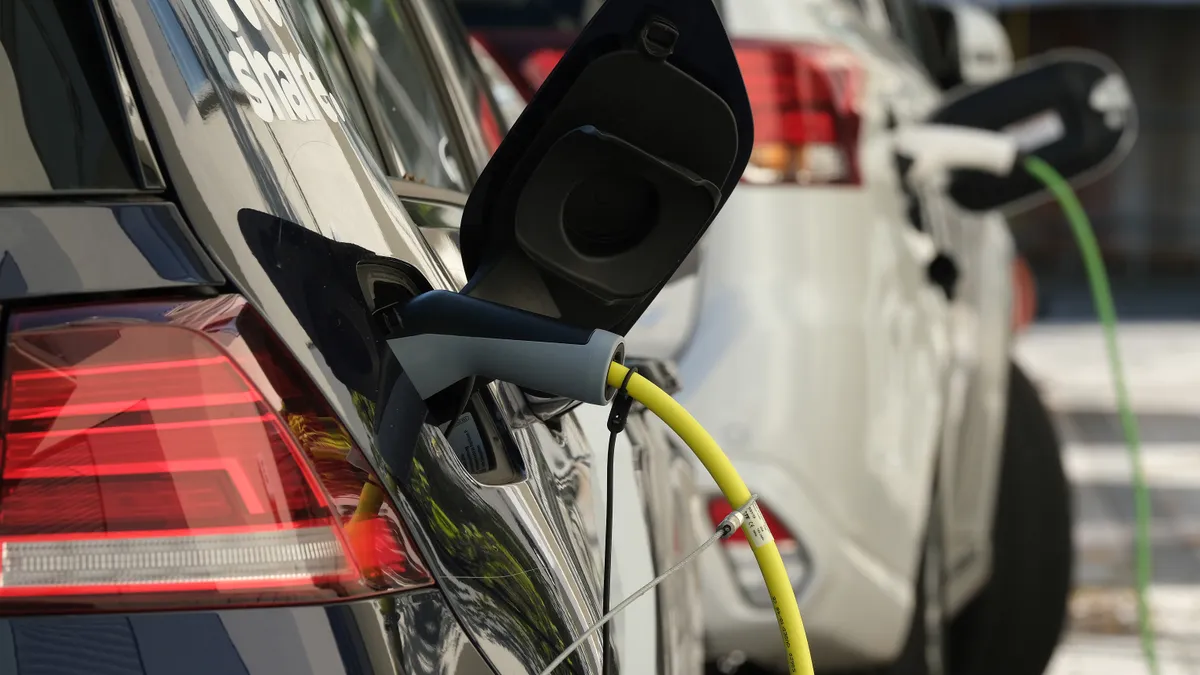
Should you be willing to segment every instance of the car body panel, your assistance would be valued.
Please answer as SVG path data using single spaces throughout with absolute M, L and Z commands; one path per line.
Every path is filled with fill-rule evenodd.
M 449 675 L 484 675 L 492 672 L 462 629 L 439 591 L 431 590 L 328 606 L 245 609 L 193 612 L 0 619 L 0 671 L 10 675 L 53 673 L 57 675 L 208 675 L 266 675 L 284 672 L 290 675 L 356 675 L 442 673 Z
M 674 433 L 640 405 L 635 405 L 614 445 L 614 543 L 613 606 L 693 551 L 709 533 L 702 532 L 704 521 L 689 451 L 670 441 Z M 666 675 L 702 672 L 704 662 L 700 575 L 694 565 L 680 569 L 614 619 L 621 640 L 622 666 L 630 672 L 657 672 Z M 574 412 L 593 448 L 606 450 L 609 433 L 606 426 L 609 410 L 605 407 L 584 404 Z M 607 475 L 604 456 L 598 456 L 595 472 L 601 484 Z M 602 492 L 596 502 L 597 522 L 604 522 L 605 500 Z
M 391 355 L 372 335 L 360 290 L 347 281 L 346 265 L 371 254 L 408 262 L 434 287 L 455 288 L 455 280 L 392 193 L 363 138 L 347 124 L 331 122 L 311 107 L 313 119 L 264 121 L 231 72 L 226 55 L 241 49 L 235 36 L 250 37 L 255 49 L 319 57 L 305 49 L 286 2 L 281 26 L 262 18 L 262 30 L 251 30 L 243 19 L 236 35 L 206 0 L 113 0 L 113 13 L 131 74 L 184 216 L 228 279 L 253 303 L 304 367 L 382 477 L 396 485 L 399 504 L 449 606 L 488 663 L 499 672 L 525 672 L 549 661 L 597 616 L 599 590 L 591 506 L 580 502 L 589 484 L 587 445 L 567 442 L 530 415 L 520 394 L 506 384 L 491 385 L 484 398 L 491 413 L 508 429 L 528 471 L 525 480 L 512 485 L 484 486 L 473 479 L 450 451 L 439 429 L 422 425 L 422 407 L 388 370 Z M 573 660 L 576 673 L 599 668 L 598 640 L 592 639 Z M 288 241 L 325 242 L 320 246 L 283 245 Z M 322 65 L 321 79 L 339 94 Z M 262 214 L 251 227 L 247 214 Z
M 840 525 L 827 518 L 824 501 L 811 497 L 807 488 L 795 482 L 791 467 L 776 465 L 771 457 L 739 458 L 737 462 L 744 475 L 754 477 L 754 491 L 768 504 L 790 504 L 797 507 L 775 513 L 801 539 L 814 563 L 798 598 L 813 659 L 823 669 L 835 670 L 885 660 L 901 646 L 908 624 L 914 588 L 904 578 L 881 566 L 877 558 L 840 533 Z M 707 551 L 699 561 L 705 592 L 703 598 L 705 614 L 723 616 L 728 629 L 715 631 L 710 620 L 706 643 L 710 657 L 739 652 L 770 668 L 786 669 L 786 655 L 778 646 L 778 628 L 773 613 L 747 601 L 736 580 L 729 559 L 721 549 Z
M 223 285 L 224 279 L 213 263 L 208 259 L 172 204 L 98 203 L 82 207 L 77 205 L 0 206 L 0 228 L 4 233 L 0 248 L 0 300 L 26 299 L 56 295 L 72 295 L 88 292 L 105 292 Z
M 649 521 L 643 507 L 645 500 L 644 485 L 639 485 L 638 474 L 645 476 L 646 447 L 632 442 L 628 433 L 618 435 L 614 449 L 614 466 L 612 607 L 655 576 L 655 565 Z M 659 641 L 658 617 L 660 610 L 658 593 L 648 593 L 630 605 L 629 609 L 612 620 L 614 641 L 621 656 L 621 665 L 630 672 L 654 672 L 658 671 Z M 597 454 L 593 469 L 598 485 L 607 485 L 607 443 L 601 441 L 607 434 L 608 407 L 584 404 L 573 412 Z M 605 491 L 597 491 L 594 503 L 596 523 L 605 523 L 606 504 Z M 639 427 L 645 424 L 640 420 L 630 419 L 632 426 Z M 602 532 L 599 539 L 602 556 L 604 538 Z
M 630 424 L 627 431 L 635 447 L 645 447 L 643 463 L 639 464 L 642 490 L 645 497 L 656 574 L 661 574 L 695 550 L 709 535 L 693 467 L 691 451 L 675 441 L 674 432 L 650 413 L 641 411 L 638 418 L 645 425 Z M 703 672 L 705 655 L 702 603 L 703 591 L 698 564 L 693 562 L 674 573 L 658 587 L 659 642 L 660 674 L 665 675 L 683 675 Z
M 947 321 L 944 304 L 924 279 L 922 242 L 887 220 L 870 201 L 853 191 L 815 188 L 802 191 L 746 185 L 730 200 L 730 223 L 718 222 L 704 243 L 705 268 L 697 330 L 679 358 L 684 387 L 679 398 L 738 462 L 770 457 L 776 466 L 787 467 L 803 490 L 839 528 L 839 532 L 901 579 L 915 572 L 915 547 L 923 530 L 928 499 L 921 499 L 931 478 L 942 405 L 941 383 L 948 344 L 935 328 Z M 774 214 L 794 214 L 783 228 Z M 791 512 L 792 506 L 780 503 L 771 509 Z
M 956 362 L 961 371 L 961 416 L 957 424 L 950 428 L 943 468 L 952 479 L 945 494 L 946 524 L 946 598 L 950 609 L 963 608 L 986 583 L 991 572 L 992 525 L 999 485 L 1000 463 L 1006 413 L 1010 355 L 1013 344 L 1012 320 L 1012 263 L 1016 250 L 1007 219 L 998 214 L 961 214 L 960 242 L 954 248 L 960 260 L 959 300 L 956 304 Z

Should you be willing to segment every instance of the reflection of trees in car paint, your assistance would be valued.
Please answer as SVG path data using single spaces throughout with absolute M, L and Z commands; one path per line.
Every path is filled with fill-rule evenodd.
M 555 593 L 555 589 L 534 582 L 531 575 L 541 568 L 541 562 L 529 558 L 526 548 L 514 541 L 502 541 L 497 532 L 506 539 L 510 528 L 500 521 L 482 531 L 476 522 L 499 518 L 497 514 L 473 492 L 454 485 L 452 476 L 443 469 L 449 462 L 449 451 L 439 436 L 426 429 L 422 434 L 422 442 L 434 454 L 429 464 L 414 456 L 408 487 L 413 494 L 412 505 L 421 514 L 430 529 L 436 531 L 439 547 L 444 552 L 451 577 L 442 580 L 447 584 L 466 583 L 477 591 L 469 596 L 474 600 L 459 609 L 472 616 L 471 624 L 483 627 L 489 639 L 504 645 L 529 665 L 544 663 L 555 657 L 568 642 L 559 629 L 572 623 L 557 615 L 556 608 L 564 605 L 545 595 Z M 465 508 L 473 516 L 460 522 L 453 515 Z M 523 629 L 522 622 L 537 632 L 531 636 Z M 454 502 L 476 502 L 471 506 Z
M 578 449 L 591 449 L 577 419 L 572 415 L 566 415 L 561 420 L 561 429 L 556 432 L 545 426 L 533 427 L 548 431 L 557 449 L 566 460 L 551 468 L 554 478 L 555 492 L 558 498 L 550 503 L 556 509 L 558 518 L 570 523 L 571 527 L 560 527 L 558 531 L 565 531 L 573 541 L 575 550 L 591 554 L 593 565 L 602 572 L 601 560 L 599 554 L 600 538 L 594 517 L 587 517 L 594 513 L 593 507 L 595 496 L 592 492 L 592 461 L 595 455 L 591 453 L 581 454 Z M 546 448 L 546 443 L 534 443 Z

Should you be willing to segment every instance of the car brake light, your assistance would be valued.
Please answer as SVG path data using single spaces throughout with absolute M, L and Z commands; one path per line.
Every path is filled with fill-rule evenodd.
M 173 302 L 156 301 L 13 312 L 4 356 L 0 406 L 0 612 L 90 611 L 318 602 L 429 586 L 432 581 L 397 513 L 361 453 L 297 363 L 256 312 L 240 296 Z
M 757 184 L 860 185 L 857 147 L 860 127 L 859 103 L 864 73 L 853 54 L 842 48 L 830 45 L 793 44 L 762 41 L 735 41 L 734 50 L 744 79 L 754 118 L 755 136 L 751 158 L 742 178 L 745 182 Z

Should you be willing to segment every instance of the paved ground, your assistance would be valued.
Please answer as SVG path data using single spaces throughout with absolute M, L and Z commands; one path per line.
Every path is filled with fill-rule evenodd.
M 1050 669 L 1050 675 L 1137 675 L 1148 672 L 1138 644 L 1134 598 L 1133 505 L 1128 456 L 1114 405 L 1101 334 L 1095 325 L 1034 327 L 1020 342 L 1016 352 L 1055 410 L 1065 445 L 1068 472 L 1074 484 L 1076 513 L 1077 588 L 1072 604 L 1072 631 Z M 1200 674 L 1200 324 L 1132 325 L 1122 328 L 1120 340 L 1135 410 L 1141 426 L 1145 469 L 1151 489 L 1154 578 L 1151 601 L 1159 639 L 1158 649 L 1161 675 Z

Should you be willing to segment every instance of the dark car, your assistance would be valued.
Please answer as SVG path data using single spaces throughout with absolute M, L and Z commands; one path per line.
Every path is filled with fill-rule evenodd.
M 748 152 L 745 91 L 718 19 L 670 0 L 652 18 L 639 0 L 612 0 L 540 106 L 531 106 L 502 144 L 491 97 L 451 6 L 439 0 L 0 0 L 0 660 L 0 674 L 537 673 L 600 617 L 602 577 L 591 498 L 590 451 L 572 415 L 531 408 L 548 400 L 507 382 L 465 381 L 430 398 L 417 394 L 388 345 L 409 299 L 435 289 L 450 289 L 587 328 L 624 333 L 674 271 L 735 184 Z M 649 238 L 666 252 L 630 269 L 619 293 L 595 288 L 647 248 L 637 241 L 569 260 L 533 256 L 539 241 L 521 230 L 510 202 L 532 191 L 534 206 L 552 205 L 555 197 L 532 171 L 552 160 L 584 186 L 607 180 L 590 158 L 603 155 L 605 171 L 669 182 L 682 174 L 697 191 L 667 194 L 639 225 L 648 232 L 669 221 L 669 233 Z M 675 83 L 710 106 L 716 121 L 684 125 L 729 142 L 701 153 L 680 134 L 650 129 L 680 111 L 655 100 L 632 121 L 604 101 L 571 99 L 576 77 L 603 92 L 627 75 Z M 605 658 L 597 634 L 555 672 L 620 672 L 619 658 Z M 665 53 L 630 59 L 643 21 L 679 29 Z M 571 148 L 541 139 L 545 129 L 565 129 Z M 589 220 L 574 243 L 608 232 Z M 521 263 L 525 276 L 500 273 Z

